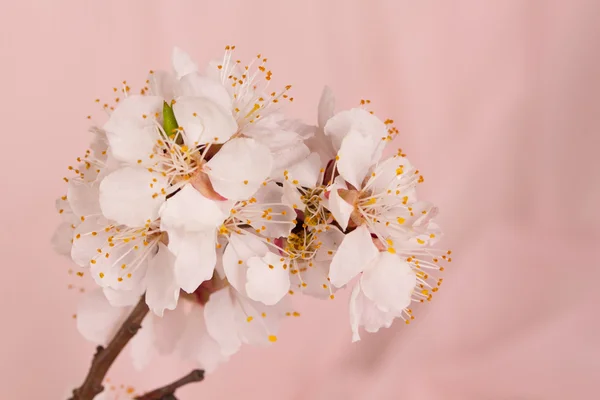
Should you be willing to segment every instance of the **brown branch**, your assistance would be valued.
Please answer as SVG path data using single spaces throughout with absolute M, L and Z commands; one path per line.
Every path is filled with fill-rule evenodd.
M 98 346 L 87 375 L 82 385 L 74 390 L 71 400 L 91 400 L 104 390 L 102 383 L 108 371 L 118 356 L 126 345 L 133 337 L 141 327 L 141 322 L 149 311 L 144 294 L 139 301 L 106 348 Z
M 188 374 L 180 379 L 170 384 L 135 398 L 135 400 L 176 400 L 175 391 L 181 387 L 190 383 L 203 381 L 204 377 L 204 371 L 197 369 L 192 371 Z

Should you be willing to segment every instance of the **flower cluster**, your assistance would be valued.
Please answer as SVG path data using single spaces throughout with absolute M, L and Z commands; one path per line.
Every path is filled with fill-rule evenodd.
M 136 367 L 147 365 L 152 354 L 176 352 L 197 362 L 208 372 L 239 350 L 242 343 L 267 344 L 276 341 L 279 322 L 288 316 L 298 316 L 290 300 L 297 293 L 334 300 L 336 290 L 351 284 L 350 319 L 354 340 L 359 340 L 359 326 L 371 333 L 388 326 L 398 317 L 408 323 L 413 319 L 410 303 L 429 300 L 442 281 L 436 275 L 450 255 L 430 247 L 440 238 L 440 230 L 433 220 L 438 210 L 430 203 L 416 199 L 415 187 L 424 179 L 400 150 L 390 158 L 383 158 L 384 150 L 398 132 L 390 120 L 382 121 L 366 109 L 370 101 L 362 101 L 359 107 L 335 113 L 332 93 L 326 88 L 320 101 L 316 127 L 283 116 L 280 104 L 293 101 L 289 85 L 280 90 L 269 89 L 272 74 L 260 54 L 248 66 L 233 58 L 234 46 L 227 46 L 223 60 L 211 62 L 203 73 L 185 52 L 175 48 L 172 59 L 173 72 L 151 71 L 145 87 L 135 95 L 124 81 L 113 106 L 103 105 L 109 116 L 105 124 L 91 128 L 94 141 L 67 178 L 67 194 L 56 202 L 63 220 L 54 237 L 55 247 L 91 274 L 99 289 L 89 292 L 79 306 L 76 324 L 87 339 L 104 344 L 143 293 L 151 311 L 132 345 Z

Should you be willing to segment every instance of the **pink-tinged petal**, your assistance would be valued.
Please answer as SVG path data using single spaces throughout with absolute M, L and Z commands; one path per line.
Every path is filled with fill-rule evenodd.
M 361 285 L 365 296 L 375 303 L 380 310 L 384 312 L 394 312 L 399 313 L 411 303 L 411 296 L 416 284 L 416 276 L 409 264 L 405 262 L 397 255 L 386 252 L 383 252 L 365 269 L 361 278 Z
M 187 97 L 204 98 L 218 105 L 230 115 L 232 114 L 232 98 L 228 91 L 219 81 L 209 77 L 203 76 L 198 73 L 190 73 L 182 78 L 179 82 L 176 95 L 178 96 L 177 103 Z
M 209 231 L 189 232 L 169 230 L 169 248 L 176 257 L 174 270 L 177 284 L 188 293 L 192 293 L 199 287 L 201 283 L 211 278 L 213 274 L 217 258 L 216 253 L 216 232 L 214 229 Z
M 354 210 L 354 206 L 345 201 L 339 194 L 339 190 L 345 190 L 346 187 L 341 177 L 337 177 L 333 185 L 329 186 L 329 197 L 327 200 L 327 208 L 343 230 L 345 231 L 348 225 L 351 214 Z
M 155 343 L 154 326 L 154 321 L 156 317 L 152 314 L 148 314 L 141 323 L 141 329 L 136 334 L 131 341 L 131 355 L 134 368 L 139 371 L 145 368 L 157 354 L 157 351 L 154 344 Z
M 192 60 L 189 54 L 185 52 L 181 49 L 174 46 L 172 54 L 172 65 L 175 72 L 177 76 L 177 78 L 181 78 L 193 72 L 197 72 L 198 68 L 196 64 Z
M 350 318 L 350 322 L 352 333 L 352 342 L 356 342 L 360 340 L 359 328 L 361 324 L 361 318 L 363 313 L 364 303 L 364 296 L 361 291 L 360 284 L 360 280 L 354 287 L 351 294 L 350 299 L 349 306 Z
M 268 247 L 256 236 L 250 233 L 239 235 L 234 233 L 229 237 L 229 242 L 223 254 L 223 265 L 225 274 L 229 283 L 237 290 L 241 293 L 245 295 L 245 287 L 247 279 L 246 274 L 248 267 L 246 263 L 249 258 L 257 256 L 261 257 L 268 253 Z
M 156 96 L 146 96 L 132 95 L 125 98 L 112 113 L 109 120 L 104 126 L 111 151 L 117 160 L 135 165 L 140 160 L 144 163 L 148 162 L 157 141 L 160 137 L 154 117 L 157 113 L 162 114 L 163 98 Z
M 335 104 L 335 98 L 332 90 L 328 86 L 324 86 L 318 107 L 318 125 L 323 130 L 328 120 L 334 116 Z
M 73 180 L 70 180 L 68 184 L 67 197 L 72 212 L 77 216 L 83 216 L 100 215 L 101 213 L 99 201 L 99 185 L 94 183 L 84 183 Z
M 186 143 L 190 146 L 195 146 L 199 144 L 212 143 L 224 143 L 236 132 L 238 128 L 237 124 L 230 111 L 209 99 L 201 97 L 182 97 L 172 106 L 179 125 L 184 128 Z
M 337 287 L 343 286 L 365 269 L 373 259 L 377 257 L 378 251 L 372 241 L 370 232 L 366 226 L 361 225 L 353 231 L 345 236 L 333 258 L 330 269 L 330 277 L 331 283 Z
M 53 248 L 57 253 L 62 255 L 69 256 L 71 253 L 73 242 L 74 230 L 75 230 L 70 222 L 62 222 L 57 228 L 53 234 L 51 241 Z
M 272 168 L 272 157 L 268 148 L 252 139 L 244 138 L 236 138 L 227 142 L 205 166 L 205 171 L 210 177 L 213 187 L 216 192 L 229 199 L 236 200 L 246 199 L 252 196 L 268 177 Z
M 131 227 L 143 227 L 149 221 L 153 221 L 157 219 L 160 207 L 166 199 L 167 179 L 160 174 L 149 171 L 143 168 L 133 167 L 126 167 L 117 170 L 108 175 L 100 184 L 100 205 L 103 215 L 107 218 Z
M 186 314 L 184 308 L 180 306 L 172 310 L 165 310 L 163 317 L 154 317 L 154 326 L 155 346 L 159 353 L 159 354 L 166 355 L 173 352 L 185 329 L 186 325 Z
M 190 185 L 185 185 L 182 189 L 166 201 L 160 211 L 161 225 L 161 230 L 169 232 L 172 229 L 179 229 L 189 231 L 200 231 L 213 229 L 222 224 L 229 214 L 224 209 L 220 203 L 209 199 L 205 197 Z
M 181 287 L 177 284 L 175 276 L 175 264 L 176 258 L 166 246 L 159 242 L 157 254 L 149 261 L 144 282 L 146 286 L 146 302 L 152 312 L 161 317 L 165 309 L 172 310 L 176 308 L 178 301 Z
M 77 311 L 77 327 L 82 336 L 87 340 L 97 344 L 106 345 L 112 338 L 124 320 L 125 320 L 131 308 L 125 307 L 115 307 L 111 306 L 105 297 L 102 290 L 98 288 L 85 294 L 78 304 Z
M 320 171 L 322 166 L 320 156 L 316 153 L 311 153 L 308 157 L 296 164 L 290 167 L 287 174 L 287 179 L 295 185 L 297 185 L 310 188 L 316 186 L 318 179 L 320 175 Z
M 228 357 L 224 356 L 219 345 L 208 333 L 204 316 L 204 311 L 202 307 L 193 304 L 190 311 L 186 317 L 186 326 L 181 338 L 177 345 L 177 351 L 182 358 L 197 363 L 198 367 L 202 369 L 207 373 L 213 372 L 218 365 L 228 360 Z
M 262 302 L 266 305 L 273 305 L 280 301 L 288 292 L 290 288 L 290 277 L 289 267 L 286 263 L 286 259 L 269 251 L 264 257 L 252 257 L 247 262 L 248 266 L 247 275 L 246 292 L 251 299 Z
M 208 333 L 220 346 L 224 356 L 229 356 L 235 354 L 239 349 L 241 345 L 241 340 L 238 334 L 235 319 L 235 312 L 233 303 L 230 294 L 229 289 L 225 288 L 211 294 L 209 299 L 204 308 L 204 316 Z

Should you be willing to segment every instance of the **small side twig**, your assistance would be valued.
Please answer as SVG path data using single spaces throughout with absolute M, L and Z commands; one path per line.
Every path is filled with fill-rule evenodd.
M 106 347 L 98 346 L 87 375 L 82 385 L 74 390 L 71 400 L 91 400 L 104 390 L 102 383 L 108 371 L 118 356 L 126 345 L 133 337 L 141 327 L 141 323 L 149 310 L 143 295 L 128 317 L 119 329 L 114 337 Z
M 195 382 L 201 382 L 204 378 L 204 371 L 197 369 L 192 371 L 185 376 L 170 384 L 152 391 L 140 396 L 136 397 L 135 400 L 178 400 L 175 396 L 176 390 L 185 385 Z

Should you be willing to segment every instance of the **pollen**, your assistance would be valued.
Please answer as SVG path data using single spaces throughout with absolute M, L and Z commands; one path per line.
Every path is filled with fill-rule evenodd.
M 99 276 L 101 279 L 104 278 L 105 275 L 102 271 L 101 273 L 100 271 Z
M 424 244 L 426 242 L 421 239 L 417 238 L 417 242 L 420 244 Z
M 246 186 L 248 184 L 248 180 L 244 180 L 243 182 Z
M 242 260 L 238 260 L 238 264 L 240 265 L 244 263 L 243 262 Z
M 251 322 L 253 319 L 253 317 L 252 316 L 248 316 L 246 320 L 247 322 Z
M 277 336 L 273 335 L 269 335 L 268 338 L 269 341 L 272 342 L 276 342 L 277 340 Z

